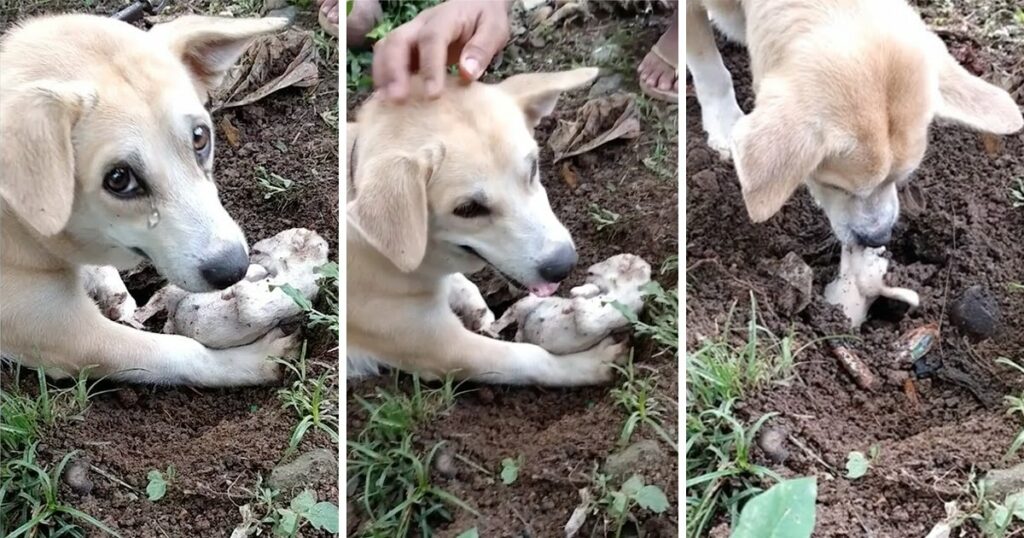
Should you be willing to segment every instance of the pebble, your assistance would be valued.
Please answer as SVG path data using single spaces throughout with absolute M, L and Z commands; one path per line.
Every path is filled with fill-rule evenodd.
M 332 482 L 336 480 L 338 469 L 338 460 L 336 452 L 326 449 L 315 449 L 300 455 L 291 462 L 277 466 L 271 472 L 267 481 L 267 485 L 282 491 L 298 490 L 322 482 Z
M 950 319 L 955 325 L 970 336 L 977 339 L 984 339 L 993 335 L 998 329 L 1001 317 L 999 305 L 984 287 L 976 285 L 969 288 L 954 302 L 950 311 Z
M 638 441 L 619 451 L 608 456 L 603 468 L 603 472 L 611 476 L 625 479 L 634 474 L 638 474 L 645 462 L 654 461 L 661 461 L 666 454 L 661 445 L 658 441 L 647 439 Z
M 452 478 L 456 476 L 458 471 L 453 453 L 447 449 L 441 449 L 438 453 L 434 461 L 434 469 L 442 476 L 448 478 Z
M 612 94 L 621 88 L 623 83 L 623 76 L 617 72 L 598 78 L 591 87 L 588 93 L 588 98 L 594 98 Z
M 1024 462 L 1013 467 L 1006 469 L 998 469 L 988 472 L 984 479 L 985 486 L 984 490 L 987 498 L 1002 500 L 1008 495 L 1015 492 L 1024 491 Z
M 64 474 L 64 480 L 76 494 L 84 496 L 90 494 L 94 486 L 88 475 L 89 471 L 89 463 L 81 459 L 77 459 L 67 465 Z
M 788 436 L 788 432 L 784 427 L 778 426 L 764 427 L 760 433 L 758 439 L 758 444 L 760 447 L 771 460 L 777 463 L 783 463 L 791 455 L 786 447 L 786 441 Z

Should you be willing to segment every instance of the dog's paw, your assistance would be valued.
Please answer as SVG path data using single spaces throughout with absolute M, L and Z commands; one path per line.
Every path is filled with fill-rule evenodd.
M 294 359 L 298 354 L 300 343 L 299 333 L 287 334 L 281 329 L 276 328 L 254 342 L 245 346 L 227 349 L 222 351 L 232 353 L 239 369 L 239 376 L 248 382 L 255 384 L 269 384 L 279 382 L 283 377 L 283 366 L 275 359 Z
M 624 341 L 619 342 L 610 336 L 601 341 L 592 349 L 585 352 L 591 360 L 590 366 L 593 370 L 591 375 L 595 382 L 600 383 L 606 383 L 612 381 L 615 376 L 615 370 L 612 365 L 623 364 L 628 358 L 629 347 L 628 342 Z
M 732 148 L 733 144 L 732 133 L 736 124 L 744 115 L 742 111 L 734 101 L 707 107 L 706 112 L 702 119 L 704 129 L 708 136 L 707 143 L 710 148 L 717 152 L 723 161 L 730 161 L 732 157 Z

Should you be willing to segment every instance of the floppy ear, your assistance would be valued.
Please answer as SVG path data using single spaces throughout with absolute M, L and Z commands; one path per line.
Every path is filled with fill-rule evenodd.
M 749 216 L 753 222 L 765 221 L 779 211 L 794 192 L 816 169 L 824 157 L 823 141 L 812 124 L 797 114 L 789 113 L 783 103 L 776 102 L 757 106 L 753 112 L 738 121 L 732 133 L 733 141 L 732 155 Z
M 391 154 L 375 156 L 359 166 L 356 181 L 357 187 L 356 198 L 350 206 L 350 216 L 370 244 L 392 262 L 400 271 L 408 273 L 418 268 L 425 257 L 428 238 L 428 211 L 427 188 L 429 182 L 440 166 L 445 154 L 444 146 L 437 144 L 430 144 L 412 156 Z
M 72 140 L 72 130 L 79 118 L 94 106 L 96 99 L 95 89 L 87 83 L 44 81 L 4 92 L 0 112 L 0 187 L 0 196 L 12 211 L 26 223 L 44 236 L 53 236 L 63 229 L 71 215 L 75 189 L 75 161 Z
M 175 56 L 179 57 L 190 72 L 198 92 L 204 99 L 219 86 L 227 72 L 256 37 L 277 32 L 288 26 L 291 22 L 284 17 L 234 19 L 230 18 L 199 16 L 182 16 L 170 22 L 154 26 L 149 33 L 156 38 L 164 41 Z
M 937 116 L 957 122 L 976 130 L 1003 135 L 1013 133 L 1024 127 L 1024 119 L 1018 106 L 1007 92 L 971 74 L 950 55 L 942 42 L 936 36 L 939 59 L 939 91 L 940 97 Z
M 513 96 L 523 110 L 531 127 L 535 127 L 541 119 L 552 112 L 561 93 L 587 84 L 597 77 L 600 69 L 594 68 L 579 68 L 568 71 L 541 73 L 532 73 L 513 76 L 498 84 L 499 88 Z

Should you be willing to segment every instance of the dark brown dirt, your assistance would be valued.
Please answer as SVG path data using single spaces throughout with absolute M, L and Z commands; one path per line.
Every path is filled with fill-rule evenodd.
M 227 536 L 241 520 L 238 507 L 253 501 L 258 477 L 267 477 L 274 466 L 295 458 L 285 450 L 298 419 L 292 410 L 282 410 L 276 387 L 223 390 L 106 386 L 118 391 L 96 397 L 81 420 L 68 421 L 44 437 L 40 450 L 42 462 L 56 462 L 72 449 L 96 467 L 136 488 L 135 492 L 92 471 L 90 478 L 96 484 L 89 495 L 79 496 L 62 484 L 62 499 L 128 537 L 178 537 Z M 337 259 L 338 233 L 338 131 L 321 118 L 320 113 L 337 110 L 337 56 L 320 64 L 321 83 L 307 90 L 286 89 L 257 103 L 213 115 L 218 139 L 215 177 L 226 209 L 240 223 L 251 243 L 292 227 L 313 228 L 330 243 L 330 259 Z M 309 341 L 308 357 L 314 374 L 338 371 L 337 344 L 326 330 L 306 335 Z M 253 173 L 258 165 L 295 182 L 293 201 L 282 210 L 277 199 L 266 201 Z M 163 499 L 153 503 L 146 499 L 147 472 L 174 466 L 177 475 Z M 37 14 L 81 10 L 81 2 L 67 2 L 63 6 L 48 2 L 5 12 L 6 23 Z M 127 279 L 130 290 L 142 301 L 163 283 L 150 268 Z M 316 491 L 318 499 L 337 502 L 339 494 L 336 477 L 320 477 L 306 485 Z M 323 433 L 311 430 L 304 438 L 297 453 L 321 447 L 336 452 L 337 446 Z M 173 13 L 210 13 L 210 2 L 173 2 Z M 229 144 L 222 125 L 227 118 L 239 131 L 239 146 Z M 107 15 L 121 6 L 118 2 L 98 2 L 90 12 Z M 315 16 L 303 13 L 296 26 L 315 29 Z M 277 501 L 285 507 L 295 492 L 283 494 Z M 303 536 L 327 535 L 303 529 Z M 332 381 L 331 390 L 337 400 L 337 385 Z M 4 369 L 3 383 L 12 381 Z
M 618 451 L 616 443 L 626 416 L 609 397 L 609 386 L 572 390 L 490 387 L 459 397 L 452 411 L 419 429 L 418 442 L 425 448 L 444 440 L 453 451 L 490 471 L 490 476 L 457 461 L 458 473 L 452 478 L 437 478 L 435 483 L 479 510 L 481 517 L 455 510 L 456 520 L 439 530 L 439 536 L 452 536 L 476 526 L 481 536 L 564 536 L 563 528 L 580 499 L 577 490 L 591 484 L 590 478 L 611 452 Z M 541 175 L 556 213 L 572 232 L 581 255 L 578 269 L 568 282 L 581 282 L 586 267 L 619 252 L 637 253 L 649 261 L 655 269 L 678 252 L 677 144 L 676 139 L 677 107 L 659 104 L 642 122 L 642 135 L 634 141 L 612 143 L 570 161 L 580 177 L 576 191 L 565 183 L 546 143 L 559 118 L 569 120 L 587 99 L 586 90 L 564 94 L 553 116 L 540 125 L 536 135 L 542 150 Z M 552 70 L 592 64 L 589 53 L 607 40 L 622 44 L 622 53 L 614 59 L 624 78 L 624 91 L 639 93 L 633 70 L 667 25 L 669 13 L 639 16 L 598 13 L 594 19 L 573 23 L 531 46 L 529 31 L 512 40 L 491 80 L 530 70 Z M 663 516 L 639 513 L 648 536 L 676 536 L 677 523 L 677 454 L 666 448 L 662 457 L 638 465 L 633 471 L 665 490 L 672 507 Z M 671 353 L 652 358 L 652 346 L 638 345 L 634 362 L 654 369 L 661 379 L 657 397 L 665 404 L 666 426 L 674 438 L 679 437 L 675 426 L 678 365 Z M 372 394 L 376 387 L 390 384 L 386 379 L 349 384 L 349 433 L 354 436 L 365 420 L 351 396 Z M 666 143 L 667 160 L 660 165 L 672 175 L 666 179 L 645 166 L 642 161 L 653 152 L 658 122 L 671 127 Z M 502 310 L 510 300 L 505 283 L 496 276 L 481 274 L 474 277 L 495 310 Z M 621 215 L 620 224 L 599 232 L 589 212 L 592 203 Z M 505 487 L 498 477 L 503 458 L 523 458 L 518 481 Z M 605 536 L 590 517 L 580 536 Z M 654 276 L 667 288 L 676 287 L 676 271 Z M 349 511 L 349 531 L 354 534 L 361 524 L 360 514 Z M 355 110 L 364 93 L 348 97 L 350 113 Z M 645 427 L 632 440 L 657 438 Z
M 914 210 L 902 192 L 905 209 L 890 249 L 894 261 L 890 281 L 919 291 L 923 308 L 906 316 L 891 305 L 876 305 L 857 339 L 847 342 L 881 380 L 873 393 L 862 389 L 843 371 L 825 343 L 814 344 L 798 358 L 793 377 L 787 383 L 768 389 L 744 402 L 739 414 L 750 423 L 768 411 L 781 413 L 768 424 L 782 426 L 809 448 L 809 453 L 789 443 L 790 458 L 783 465 L 772 464 L 762 452 L 754 458 L 786 477 L 816 475 L 819 479 L 816 537 L 872 536 L 922 536 L 945 517 L 943 502 L 969 499 L 965 491 L 971 475 L 1017 462 L 1018 456 L 1002 461 L 1021 420 L 1007 416 L 1000 397 L 1021 384 L 1019 374 L 994 362 L 999 356 L 1024 361 L 1024 293 L 1010 291 L 1009 283 L 1024 281 L 1024 209 L 1013 209 L 1008 195 L 1011 181 L 1024 176 L 1024 134 L 1004 137 L 1002 149 L 995 155 L 987 153 L 978 134 L 954 126 L 934 126 L 927 155 L 910 186 L 924 202 L 924 209 Z M 687 98 L 687 216 L 688 346 L 693 347 L 701 336 L 715 335 L 732 305 L 739 304 L 739 312 L 748 311 L 751 291 L 756 297 L 764 325 L 779 336 L 794 328 L 799 346 L 818 338 L 849 334 L 841 314 L 822 300 L 823 287 L 834 277 L 839 255 L 826 219 L 803 190 L 776 216 L 760 226 L 749 223 L 733 169 L 707 149 L 695 97 Z M 969 286 L 982 285 L 997 299 L 1003 319 L 996 335 L 982 342 L 971 342 L 949 319 L 951 305 Z M 781 313 L 780 285 L 767 267 L 793 251 L 815 270 L 815 300 L 806 311 L 792 318 Z M 929 379 L 915 379 L 908 367 L 895 363 L 895 341 L 907 331 L 928 323 L 941 323 L 942 341 L 925 359 L 935 373 Z M 953 49 L 974 69 L 1009 71 L 1022 54 L 1019 46 L 1013 54 L 959 45 Z M 741 107 L 749 112 L 753 104 L 745 49 L 723 44 L 725 60 L 737 83 Z M 847 453 L 867 450 L 877 444 L 881 453 L 864 478 L 853 481 L 844 478 Z M 913 379 L 919 404 L 905 393 L 904 379 Z M 825 468 L 810 453 L 820 456 L 831 468 Z M 976 35 L 966 43 L 985 42 Z

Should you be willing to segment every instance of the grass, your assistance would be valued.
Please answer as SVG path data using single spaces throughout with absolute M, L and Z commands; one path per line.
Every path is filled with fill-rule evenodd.
M 627 417 L 623 425 L 618 441 L 620 446 L 626 446 L 638 428 L 645 426 L 649 428 L 675 451 L 678 451 L 678 444 L 664 428 L 663 423 L 665 416 L 662 403 L 657 396 L 658 379 L 656 374 L 638 375 L 639 366 L 634 365 L 632 353 L 626 365 L 614 367 L 620 374 L 622 381 L 620 385 L 612 389 L 610 393 L 617 405 L 625 410 Z M 669 417 L 674 418 L 674 414 Z
M 678 105 L 660 105 L 643 94 L 636 98 L 642 120 L 645 125 L 653 126 L 653 138 L 651 144 L 650 154 L 641 161 L 645 167 L 665 179 L 672 180 L 678 180 L 678 171 L 674 163 L 675 152 L 678 145 Z
M 645 295 L 645 309 L 642 316 L 635 315 L 632 311 L 617 303 L 612 303 L 632 324 L 635 335 L 640 339 L 647 339 L 653 342 L 658 349 L 651 356 L 658 356 L 667 353 L 671 353 L 673 357 L 678 357 L 679 337 L 678 330 L 679 326 L 678 311 L 679 306 L 678 289 L 674 287 L 667 290 L 656 281 L 652 281 L 643 288 Z M 678 270 L 678 256 L 669 256 L 658 270 L 661 276 L 675 274 Z
M 1010 188 L 1010 193 L 1011 203 L 1014 208 L 1024 208 L 1024 178 L 1018 178 Z
M 316 491 L 306 489 L 299 493 L 285 506 L 279 490 L 264 486 L 262 476 L 258 476 L 254 490 L 251 491 L 252 501 L 238 508 L 243 520 L 234 530 L 231 536 L 242 536 L 263 535 L 263 531 L 270 530 L 269 536 L 285 538 L 301 536 L 300 531 L 307 527 L 326 531 L 333 535 L 338 535 L 340 522 L 338 506 L 328 501 L 317 501 Z
M 414 375 L 411 392 L 405 393 L 396 386 L 393 390 L 378 389 L 377 394 L 369 399 L 355 397 L 367 416 L 362 431 L 348 441 L 347 476 L 351 502 L 358 506 L 366 523 L 362 526 L 361 537 L 376 537 L 406 536 L 412 533 L 425 538 L 434 536 L 436 523 L 452 520 L 451 506 L 477 514 L 474 509 L 461 500 L 433 484 L 431 480 L 431 466 L 443 443 L 438 443 L 428 448 L 419 447 L 414 440 L 417 426 L 447 411 L 454 403 L 458 389 L 450 376 L 438 388 L 425 388 Z
M 601 528 L 603 536 L 621 537 L 630 521 L 638 523 L 634 513 L 637 508 L 645 509 L 657 514 L 663 513 L 669 509 L 668 501 L 663 491 L 655 485 L 646 485 L 637 474 L 626 480 L 617 488 L 612 486 L 610 476 L 596 472 L 591 476 L 591 486 L 581 491 L 583 502 L 573 513 L 566 527 L 572 526 L 578 531 L 585 521 L 587 515 L 601 515 L 602 522 L 593 527 L 591 537 Z M 596 491 L 596 496 L 591 494 L 591 490 Z
M 946 523 L 953 529 L 972 526 L 985 538 L 1005 538 L 1021 535 L 1022 525 L 1018 522 L 1024 519 L 1024 493 L 1011 494 L 1001 501 L 992 499 L 986 490 L 985 480 L 979 480 L 973 471 L 964 490 L 965 502 L 951 502 L 946 505 L 947 516 Z
M 719 517 L 728 513 L 734 522 L 744 501 L 760 492 L 763 481 L 779 479 L 774 472 L 753 462 L 750 456 L 757 432 L 772 415 L 765 415 L 747 427 L 734 414 L 735 403 L 753 392 L 765 388 L 789 375 L 797 355 L 809 345 L 796 349 L 793 333 L 780 338 L 759 324 L 756 303 L 752 296 L 750 314 L 745 328 L 738 331 L 732 329 L 732 311 L 719 336 L 705 342 L 686 357 L 687 386 L 686 413 L 686 521 L 688 537 L 704 537 Z
M 0 393 L 0 497 L 0 535 L 8 538 L 48 536 L 86 537 L 85 525 L 94 527 L 112 536 L 120 536 L 95 518 L 61 501 L 59 493 L 59 483 L 65 467 L 74 456 L 75 452 L 66 453 L 57 464 L 50 467 L 38 460 L 38 446 L 46 431 L 66 420 L 79 416 L 88 408 L 89 398 L 97 394 L 95 390 L 96 382 L 89 384 L 85 374 L 80 375 L 72 387 L 64 389 L 55 388 L 49 384 L 42 369 L 36 370 L 38 394 L 31 395 L 21 389 L 21 367 L 13 366 L 13 380 Z
M 306 356 L 306 342 L 304 342 L 298 359 L 294 362 L 281 359 L 277 361 L 292 373 L 293 380 L 290 386 L 278 390 L 278 395 L 284 409 L 293 409 L 299 419 L 289 439 L 289 451 L 295 451 L 303 438 L 310 429 L 319 430 L 325 433 L 336 445 L 339 441 L 339 417 L 337 391 L 333 384 L 336 380 L 336 375 L 329 369 L 314 378 L 309 371 Z

